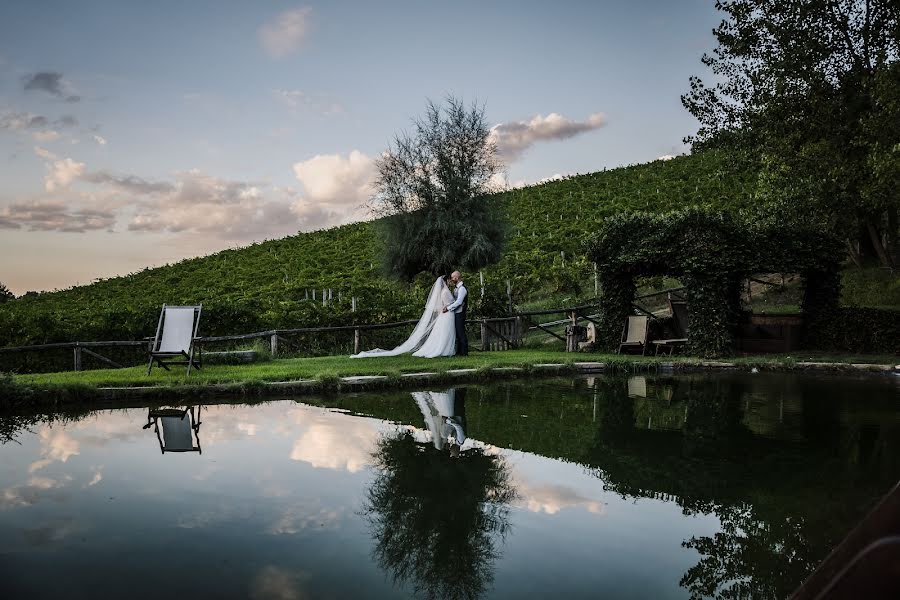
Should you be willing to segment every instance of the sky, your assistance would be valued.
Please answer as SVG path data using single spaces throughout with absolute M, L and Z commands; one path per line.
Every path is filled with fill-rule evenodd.
M 679 103 L 691 75 L 707 75 L 699 57 L 714 47 L 713 28 L 720 19 L 711 0 L 647 0 L 538 3 L 529 1 L 379 2 L 212 2 L 19 1 L 7 0 L 0 5 L 0 281 L 14 293 L 60 289 L 232 247 L 368 218 L 365 203 L 372 193 L 375 158 L 424 111 L 428 99 L 440 101 L 450 95 L 481 104 L 506 168 L 501 185 L 520 186 L 551 178 L 655 160 L 689 151 L 681 140 L 696 130 L 696 122 Z

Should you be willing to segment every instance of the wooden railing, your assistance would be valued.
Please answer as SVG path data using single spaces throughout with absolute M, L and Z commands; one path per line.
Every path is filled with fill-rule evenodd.
M 480 329 L 480 351 L 496 351 L 517 348 L 523 344 L 528 332 L 532 331 L 545 333 L 567 343 L 567 349 L 572 351 L 582 334 L 578 328 L 579 319 L 596 323 L 597 314 L 588 314 L 595 305 L 584 305 L 573 307 L 521 312 L 509 317 L 468 320 L 466 325 L 478 325 Z M 353 332 L 353 352 L 358 353 L 362 348 L 364 332 L 406 327 L 415 324 L 418 320 L 407 320 L 389 323 L 283 329 L 276 329 L 237 335 L 199 337 L 194 341 L 201 349 L 211 344 L 267 339 L 272 356 L 281 353 L 281 346 L 288 346 L 299 352 L 304 350 L 291 340 L 290 336 L 306 334 L 345 332 Z M 100 348 L 129 347 L 150 350 L 152 338 L 140 340 L 112 341 L 64 342 L 0 348 L 0 355 L 64 349 L 73 349 L 73 370 L 83 371 L 83 359 L 88 356 L 110 367 L 121 368 L 125 366 L 95 351 Z M 547 322 L 538 322 L 534 317 L 563 313 L 564 319 Z M 553 329 L 564 326 L 564 331 L 558 332 Z

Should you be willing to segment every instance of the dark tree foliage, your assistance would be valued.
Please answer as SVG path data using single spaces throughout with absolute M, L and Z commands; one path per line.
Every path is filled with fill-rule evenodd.
M 718 0 L 715 5 L 726 17 L 714 31 L 719 46 L 701 61 L 712 70 L 718 83 L 708 88 L 698 76 L 690 79 L 690 91 L 682 97 L 683 104 L 701 123 L 696 135 L 687 139 L 695 148 L 730 147 L 753 155 L 762 169 L 758 195 L 789 213 L 820 219 L 845 236 L 852 258 L 859 262 L 860 249 L 876 256 L 886 266 L 893 265 L 898 232 L 896 185 L 900 176 L 900 81 L 900 4 L 894 0 Z
M 483 596 L 490 588 L 493 577 L 493 564 L 500 554 L 498 547 L 509 529 L 508 505 L 516 496 L 511 484 L 508 467 L 501 457 L 486 454 L 477 448 L 467 450 L 455 458 L 434 448 L 431 443 L 418 443 L 409 431 L 401 431 L 398 435 L 382 438 L 374 455 L 378 475 L 369 491 L 364 511 L 371 525 L 375 543 L 374 556 L 380 567 L 388 572 L 397 584 L 410 583 L 418 597 L 472 600 Z
M 0 303 L 4 303 L 15 299 L 15 295 L 0 281 Z
M 384 266 L 389 275 L 410 281 L 417 273 L 446 274 L 458 267 L 475 271 L 500 259 L 505 235 L 503 221 L 495 203 L 487 202 L 484 196 L 492 191 L 491 179 L 502 170 L 484 116 L 484 110 L 475 105 L 467 108 L 460 100 L 449 96 L 443 108 L 429 101 L 425 116 L 414 121 L 413 133 L 397 135 L 393 145 L 377 162 L 376 193 L 372 200 L 373 213 L 387 218 L 380 220 Z

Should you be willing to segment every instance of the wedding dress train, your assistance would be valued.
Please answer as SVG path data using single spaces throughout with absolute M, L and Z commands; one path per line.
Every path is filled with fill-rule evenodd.
M 455 356 L 456 337 L 455 326 L 455 314 L 451 312 L 442 312 L 443 307 L 452 303 L 454 299 L 452 294 L 443 278 L 439 277 L 433 286 L 426 302 L 425 310 L 409 338 L 398 346 L 391 350 L 377 349 L 370 350 L 351 355 L 351 358 L 363 358 L 372 357 L 395 356 L 412 352 L 414 356 L 430 358 L 441 356 Z

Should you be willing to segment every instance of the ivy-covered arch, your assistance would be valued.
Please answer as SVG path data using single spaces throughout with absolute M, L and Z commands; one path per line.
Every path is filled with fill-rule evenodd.
M 626 317 L 632 313 L 637 277 L 667 275 L 680 279 L 685 286 L 692 318 L 687 351 L 700 356 L 711 357 L 731 354 L 740 308 L 740 287 L 743 280 L 754 273 L 791 272 L 800 274 L 804 282 L 803 308 L 809 332 L 836 314 L 840 294 L 839 261 L 842 251 L 839 240 L 816 226 L 743 216 L 692 208 L 664 213 L 623 213 L 603 219 L 598 230 L 587 242 L 587 252 L 597 264 L 601 288 L 599 342 L 609 349 L 617 346 Z

